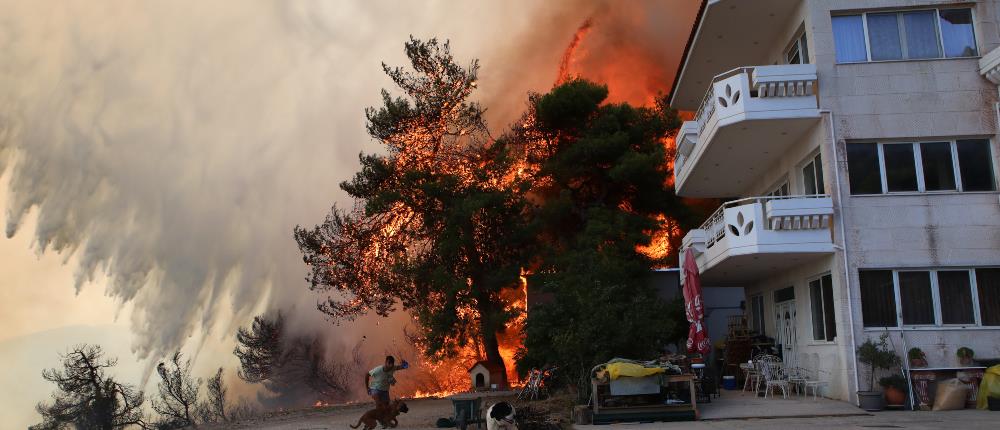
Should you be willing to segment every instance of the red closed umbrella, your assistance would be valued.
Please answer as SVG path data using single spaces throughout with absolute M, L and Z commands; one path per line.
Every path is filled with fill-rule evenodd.
M 685 307 L 686 317 L 690 324 L 689 335 L 687 342 L 688 352 L 698 352 L 706 356 L 710 351 L 710 343 L 704 323 L 704 311 L 699 273 L 693 249 L 688 248 L 685 253 L 683 268 L 684 281 L 683 294 L 685 301 Z

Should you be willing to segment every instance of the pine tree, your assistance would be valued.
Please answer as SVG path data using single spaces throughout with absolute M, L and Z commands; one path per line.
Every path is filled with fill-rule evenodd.
M 69 353 L 62 355 L 63 370 L 51 369 L 43 371 L 43 379 L 57 384 L 58 390 L 53 396 L 52 404 L 39 403 L 36 408 L 43 419 L 42 423 L 32 426 L 32 430 L 50 430 L 70 428 L 100 429 L 104 430 L 119 429 L 134 425 L 144 427 L 145 423 L 142 415 L 143 393 L 126 384 L 119 383 L 112 377 L 106 375 L 105 371 L 116 365 L 117 359 L 104 359 L 101 347 L 94 345 L 82 345 L 74 347 Z
M 420 329 L 420 343 L 431 358 L 451 356 L 459 349 L 478 339 L 486 359 L 503 365 L 496 336 L 513 316 L 499 292 L 518 283 L 527 236 L 520 224 L 525 208 L 524 193 L 527 187 L 516 173 L 517 161 L 505 143 L 491 138 L 483 120 L 483 108 L 468 99 L 476 87 L 477 61 L 466 67 L 457 66 L 447 43 L 440 44 L 434 39 L 423 41 L 412 39 L 404 45 L 413 71 L 383 66 L 384 70 L 406 96 L 394 98 L 383 90 L 383 107 L 367 109 L 368 133 L 385 147 L 385 154 L 360 156 L 361 171 L 340 186 L 356 201 L 351 211 L 334 207 L 324 222 L 312 229 L 295 228 L 295 237 L 311 271 L 309 278 L 313 290 L 334 293 L 318 307 L 335 320 L 350 319 L 369 312 L 385 316 L 400 306 L 413 315 Z
M 662 103 L 653 108 L 633 107 L 626 104 L 605 104 L 607 87 L 575 79 L 553 89 L 550 93 L 531 98 L 528 126 L 518 131 L 524 144 L 536 147 L 531 151 L 540 155 L 532 193 L 541 202 L 531 216 L 538 232 L 539 250 L 530 286 L 553 294 L 553 302 L 532 307 L 527 319 L 526 350 L 521 352 L 520 369 L 560 362 L 576 379 L 585 388 L 591 366 L 617 356 L 642 358 L 652 356 L 677 335 L 677 316 L 648 283 L 649 273 L 659 262 L 639 250 L 648 245 L 664 214 L 687 219 L 689 211 L 669 186 L 668 152 L 664 142 L 680 126 L 675 112 Z

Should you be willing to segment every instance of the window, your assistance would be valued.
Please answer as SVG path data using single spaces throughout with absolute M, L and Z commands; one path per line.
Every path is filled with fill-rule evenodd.
M 974 33 L 971 9 L 936 9 L 839 15 L 831 17 L 837 63 L 848 63 L 913 59 L 971 57 L 978 55 Z
M 882 146 L 886 186 L 886 188 L 889 192 L 912 191 L 918 191 L 917 177 L 915 167 L 914 153 L 912 144 L 907 143 L 905 144 L 887 144 Z
M 863 327 L 938 326 L 954 325 L 965 326 L 1000 326 L 1000 268 L 971 269 L 905 270 L 860 270 L 859 275 L 861 290 Z
M 942 324 L 975 324 L 970 278 L 968 271 L 938 271 L 937 276 L 940 301 Z
M 804 194 L 808 195 L 821 194 L 825 194 L 825 188 L 822 170 L 822 164 L 821 157 L 818 153 L 813 159 L 804 166 L 802 170 L 803 176 L 803 184 Z
M 995 191 L 996 187 L 989 139 L 964 139 L 955 141 L 904 143 L 848 143 L 847 149 L 849 176 L 851 193 L 857 195 L 903 192 L 970 191 Z
M 873 143 L 853 143 L 847 145 L 847 149 L 850 189 L 852 194 L 877 194 L 882 193 L 882 181 L 880 177 L 880 172 L 879 149 L 877 144 Z
M 996 189 L 992 165 L 992 157 L 990 153 L 989 141 L 984 139 L 973 139 L 971 140 L 958 140 L 957 145 L 958 162 L 963 189 L 967 191 L 992 191 Z
M 898 272 L 898 284 L 903 325 L 933 325 L 935 322 L 934 307 L 930 277 L 930 272 L 924 271 L 909 271 L 905 272 Z
M 757 334 L 764 334 L 764 296 L 759 294 L 750 297 L 750 308 L 749 323 L 751 331 Z
M 828 274 L 809 282 L 813 331 L 813 339 L 823 341 L 834 341 L 836 336 L 835 314 L 834 310 L 832 280 L 831 275 Z
M 978 299 L 980 310 L 981 320 L 981 324 L 985 326 L 1000 326 L 1000 268 L 990 268 L 986 269 L 976 269 L 975 273 L 976 287 L 978 291 Z
M 800 33 L 795 37 L 790 46 L 785 53 L 786 64 L 809 64 L 807 41 L 805 32 L 800 30 Z
M 952 158 L 951 146 L 949 142 L 927 142 L 920 144 L 920 153 L 923 169 L 923 176 L 926 190 L 931 191 L 956 190 L 953 157 Z
M 767 193 L 766 196 L 771 197 L 783 197 L 789 195 L 789 186 L 787 181 L 783 181 L 781 184 L 773 188 L 771 192 Z
M 971 10 L 969 9 L 949 9 L 945 10 L 939 10 L 939 21 L 945 54 L 948 57 L 966 57 L 978 55 L 974 33 Z
M 864 29 L 864 23 L 861 15 L 851 15 L 847 16 L 836 16 L 832 17 L 832 25 L 834 37 L 836 62 L 840 63 L 847 63 L 864 62 L 868 60 Z
M 862 307 L 863 327 L 898 327 L 894 291 L 893 273 L 889 270 L 863 270 L 859 272 Z

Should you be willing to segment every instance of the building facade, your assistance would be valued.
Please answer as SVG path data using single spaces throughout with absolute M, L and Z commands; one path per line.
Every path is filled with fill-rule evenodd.
M 818 372 L 831 383 L 824 395 L 854 402 L 856 391 L 868 389 L 864 373 L 859 379 L 854 351 L 860 343 L 888 331 L 895 351 L 905 359 L 908 348 L 921 347 L 931 367 L 957 366 L 956 348 L 972 347 L 978 357 L 1000 357 L 1000 195 L 998 191 L 998 83 L 1000 79 L 1000 1 L 884 0 L 706 0 L 694 28 L 669 99 L 675 108 L 696 112 L 678 134 L 675 186 L 681 196 L 724 199 L 725 203 L 701 227 L 686 234 L 681 252 L 693 247 L 705 286 L 743 286 L 751 329 L 775 338 L 788 362 Z

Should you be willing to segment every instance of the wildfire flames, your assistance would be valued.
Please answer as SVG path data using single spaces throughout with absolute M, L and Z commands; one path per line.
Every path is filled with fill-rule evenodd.
M 588 17 L 575 31 L 560 60 L 554 86 L 579 77 L 606 84 L 609 89 L 608 103 L 628 102 L 634 105 L 649 106 L 668 88 L 673 75 L 664 68 L 668 65 L 667 58 L 634 40 L 622 40 L 617 31 L 602 30 L 600 23 Z M 479 344 L 470 343 L 453 358 L 434 363 L 425 361 L 416 372 L 407 375 L 407 379 L 412 379 L 406 388 L 400 387 L 403 396 L 415 398 L 443 397 L 470 390 L 471 384 L 467 369 L 485 356 Z M 515 355 L 523 345 L 523 332 L 527 307 L 527 281 L 523 276 L 519 286 L 504 291 L 501 296 L 508 305 L 507 311 L 514 311 L 518 314 L 497 336 L 509 383 L 514 386 L 520 383 L 515 367 Z M 651 233 L 652 239 L 650 245 L 637 247 L 638 251 L 654 259 L 661 260 L 675 252 L 683 233 L 676 220 L 662 214 L 656 218 L 660 227 Z M 667 169 L 672 169 L 675 144 L 673 137 L 663 141 L 668 153 Z M 629 12 L 636 16 L 618 17 L 619 21 L 623 19 L 637 22 L 644 18 L 640 13 Z M 685 112 L 680 116 L 689 118 L 691 113 Z M 592 49 L 591 42 L 601 49 Z M 518 174 L 528 174 L 523 168 Z

